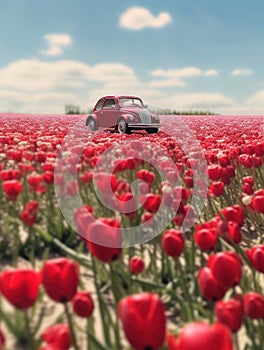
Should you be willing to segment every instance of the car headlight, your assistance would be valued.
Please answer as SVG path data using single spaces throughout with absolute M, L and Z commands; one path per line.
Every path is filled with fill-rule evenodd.
M 155 115 L 155 120 L 158 121 L 159 121 L 159 115 Z
M 130 121 L 133 121 L 134 119 L 134 115 L 130 115 Z

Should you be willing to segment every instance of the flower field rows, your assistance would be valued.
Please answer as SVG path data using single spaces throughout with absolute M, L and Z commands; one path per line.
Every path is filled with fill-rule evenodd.
M 162 129 L 155 136 L 140 132 L 129 135 L 98 131 L 90 134 L 84 126 L 86 116 L 2 114 L 0 118 L 0 259 L 0 349 L 57 350 L 77 349 L 104 350 L 154 350 L 158 349 L 179 350 L 262 350 L 264 340 L 264 118 L 259 116 L 242 117 L 208 116 L 161 116 Z

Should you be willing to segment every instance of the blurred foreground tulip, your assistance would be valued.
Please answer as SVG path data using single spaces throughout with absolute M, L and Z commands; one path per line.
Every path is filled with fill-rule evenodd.
M 35 302 L 38 296 L 39 290 L 40 281 L 40 277 L 39 273 L 33 270 L 29 269 L 19 269 L 13 270 L 6 270 L 0 274 L 0 291 L 3 296 L 14 306 L 19 309 L 26 309 L 32 306 Z
M 166 320 L 165 316 L 164 307 L 158 295 L 150 293 L 144 293 L 136 295 L 128 296 L 120 301 L 118 307 L 118 313 L 121 320 L 124 332 L 127 339 L 134 349 L 140 350 L 153 349 L 151 350 L 159 349 L 163 344 L 165 337 Z
M 217 322 L 211 325 L 201 322 L 194 322 L 186 325 L 175 340 L 175 341 L 170 340 L 168 350 L 233 350 L 232 339 L 231 333 L 227 327 L 221 323 Z
M 79 280 L 79 268 L 76 262 L 70 260 L 66 258 L 59 258 L 46 261 L 43 267 L 42 272 L 42 282 L 47 293 L 51 299 L 57 302 L 65 303 L 71 300 L 76 293 Z

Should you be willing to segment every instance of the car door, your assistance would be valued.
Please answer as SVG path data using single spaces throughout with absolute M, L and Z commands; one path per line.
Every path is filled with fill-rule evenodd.
M 101 127 L 101 121 L 103 118 L 103 99 L 100 99 L 95 106 L 93 113 L 96 117 L 96 122 L 97 128 Z
M 117 112 L 118 110 L 115 98 L 106 98 L 104 101 L 102 112 L 102 117 L 101 119 L 102 123 L 102 127 L 109 128 L 114 127 L 116 124 L 117 116 Z

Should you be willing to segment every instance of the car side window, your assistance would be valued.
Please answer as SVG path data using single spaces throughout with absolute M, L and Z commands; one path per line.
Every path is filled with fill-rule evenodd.
M 98 101 L 95 107 L 96 110 L 102 109 L 102 104 L 103 100 L 102 99 Z
M 104 103 L 104 107 L 102 108 L 113 108 L 115 105 L 115 99 L 111 98 L 112 99 L 106 99 Z

